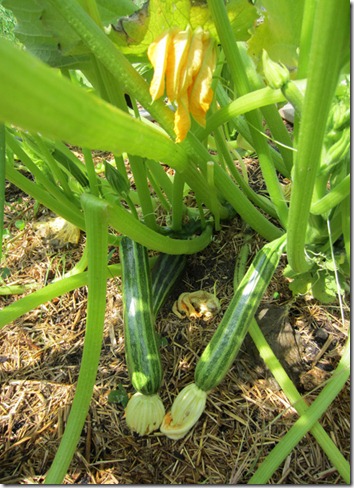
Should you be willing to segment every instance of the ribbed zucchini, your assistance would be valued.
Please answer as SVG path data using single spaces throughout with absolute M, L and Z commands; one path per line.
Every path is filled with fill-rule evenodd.
M 120 246 L 120 256 L 122 267 L 124 331 L 125 345 L 125 353 L 128 371 L 132 384 L 137 391 L 145 395 L 151 395 L 156 393 L 160 386 L 163 374 L 155 328 L 155 324 L 152 303 L 152 296 L 151 277 L 146 248 L 127 237 L 123 237 Z
M 248 242 L 244 243 L 240 249 L 236 260 L 234 272 L 234 277 L 233 281 L 234 289 L 235 291 L 237 289 L 245 273 L 247 264 L 247 260 L 249 255 L 250 250 L 250 246 Z
M 186 263 L 186 255 L 170 255 L 161 253 L 153 267 L 152 272 L 152 306 L 155 317 L 164 302 L 172 287 L 173 286 L 185 267 Z
M 223 380 L 235 358 L 247 333 L 250 323 L 258 307 L 262 297 L 277 267 L 285 242 L 285 236 L 284 236 L 265 245 L 257 254 L 243 278 L 232 299 L 220 323 L 211 340 L 205 349 L 197 364 L 195 374 L 195 383 L 202 391 L 208 391 L 215 387 Z

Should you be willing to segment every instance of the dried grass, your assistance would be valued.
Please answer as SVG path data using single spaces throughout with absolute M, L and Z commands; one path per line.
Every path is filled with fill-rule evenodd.
M 93 399 L 77 450 L 65 480 L 67 484 L 245 484 L 257 466 L 299 417 L 260 360 L 246 343 L 225 380 L 209 395 L 206 410 L 195 428 L 181 441 L 172 441 L 158 432 L 142 438 L 130 433 L 125 425 L 123 407 L 108 402 L 108 394 L 120 384 L 129 392 L 133 391 L 129 381 L 125 364 L 120 289 L 120 279 L 108 281 L 106 319 L 100 364 Z M 29 484 L 42 482 L 58 448 L 75 390 L 84 340 L 87 292 L 84 287 L 33 310 L 1 331 L 0 398 L 0 481 L 5 484 Z M 158 316 L 157 329 L 168 341 L 161 351 L 165 373 L 160 395 L 168 408 L 180 390 L 193 379 L 196 361 L 217 326 L 218 318 L 206 323 L 202 321 L 181 321 L 171 313 L 172 303 L 181 292 L 203 288 L 212 292 L 214 283 L 224 312 L 232 296 L 233 262 L 242 243 L 245 230 L 236 218 L 231 224 L 225 225 L 207 250 L 189 258 L 187 270 Z M 336 307 L 321 306 L 312 300 L 293 300 L 280 271 L 272 282 L 262 306 L 270 304 L 288 309 L 287 320 L 300 339 L 300 361 L 294 373 L 309 403 L 315 398 L 323 383 L 338 362 L 347 331 Z M 28 210 L 26 230 L 8 246 L 6 264 L 12 271 L 11 280 L 20 283 L 34 282 L 43 284 L 74 265 L 80 257 L 83 242 L 59 253 L 37 238 L 31 224 L 33 210 Z M 343 482 L 313 438 L 309 433 L 292 452 L 270 480 L 270 484 L 339 484 Z M 350 392 L 348 384 L 320 421 L 343 454 L 350 459 Z M 329 339 L 321 344 L 313 338 L 318 328 L 326 329 Z M 316 368 L 325 375 L 313 376 L 311 387 L 300 378 Z M 14 206 L 7 212 L 6 223 L 13 231 Z M 263 242 L 255 235 L 252 241 L 252 256 Z M 3 307 L 18 297 L 0 297 Z M 276 290 L 280 297 L 273 298 Z

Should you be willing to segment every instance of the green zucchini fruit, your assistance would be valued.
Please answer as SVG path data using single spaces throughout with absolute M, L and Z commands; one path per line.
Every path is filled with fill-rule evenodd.
M 202 391 L 208 391 L 214 388 L 223 380 L 232 364 L 240 348 L 248 330 L 249 326 L 270 281 L 278 265 L 285 243 L 286 235 L 265 245 L 257 254 L 240 283 L 218 327 L 197 363 L 195 374 L 195 383 Z
M 248 242 L 244 243 L 239 251 L 236 261 L 235 265 L 234 274 L 233 284 L 234 286 L 234 290 L 236 290 L 242 279 L 245 273 L 247 265 L 247 262 L 250 250 L 250 246 Z
M 125 236 L 121 238 L 120 249 L 120 256 L 122 268 L 123 298 L 123 308 L 125 351 L 127 367 L 132 384 L 137 391 L 145 395 L 152 395 L 156 393 L 161 385 L 163 372 L 155 329 L 155 322 L 152 304 L 152 295 L 151 276 L 146 248 Z
M 185 255 L 172 255 L 161 253 L 158 257 L 151 271 L 152 277 L 152 306 L 155 317 L 160 309 L 170 291 L 177 279 L 181 274 L 185 267 L 187 259 Z

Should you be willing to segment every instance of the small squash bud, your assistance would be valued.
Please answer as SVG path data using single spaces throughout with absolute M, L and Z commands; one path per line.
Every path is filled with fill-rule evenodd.
M 273 89 L 280 89 L 284 87 L 288 82 L 290 78 L 289 71 L 285 66 L 271 60 L 267 52 L 263 49 L 262 59 L 264 76 L 269 86 Z

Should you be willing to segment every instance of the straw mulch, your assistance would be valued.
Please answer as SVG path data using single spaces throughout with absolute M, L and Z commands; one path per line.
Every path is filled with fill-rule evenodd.
M 172 441 L 157 432 L 145 437 L 132 435 L 125 424 L 123 406 L 108 401 L 108 394 L 121 384 L 129 394 L 133 392 L 127 373 L 124 354 L 120 279 L 108 281 L 106 319 L 101 359 L 93 399 L 77 450 L 64 483 L 73 484 L 245 484 L 259 464 L 299 417 L 260 360 L 249 337 L 223 383 L 209 395 L 206 409 L 195 428 L 181 441 Z M 1 332 L 0 373 L 0 482 L 6 484 L 41 483 L 52 462 L 61 438 L 74 394 L 79 370 L 85 331 L 87 288 L 83 287 L 43 305 L 5 327 Z M 231 298 L 234 261 L 247 231 L 236 218 L 224 226 L 207 250 L 189 258 L 186 270 L 158 315 L 157 330 L 166 340 L 161 350 L 165 374 L 160 393 L 167 409 L 179 391 L 193 380 L 196 361 L 208 342 Z M 348 320 L 343 325 L 338 306 L 322 306 L 308 296 L 293 300 L 280 269 L 272 282 L 260 308 L 260 323 L 266 336 L 301 392 L 309 403 L 315 398 L 339 361 L 347 334 Z M 5 223 L 14 237 L 6 245 L 6 266 L 12 271 L 7 283 L 44 284 L 71 268 L 81 256 L 85 238 L 81 236 L 80 244 L 58 249 L 35 232 L 33 221 L 46 217 L 44 209 L 37 209 L 33 201 L 8 187 Z M 271 484 L 342 484 L 342 480 L 312 436 L 307 434 L 270 479 Z M 180 320 L 171 312 L 173 302 L 181 292 L 202 289 L 213 292 L 214 283 L 223 309 L 211 322 Z M 350 455 L 350 393 L 348 384 L 322 418 L 321 423 L 347 459 Z M 256 235 L 252 235 L 252 256 L 263 243 Z M 0 297 L 2 308 L 22 295 Z M 17 231 L 15 221 L 20 218 L 26 221 L 25 231 Z M 111 260 L 118 262 L 117 252 Z

